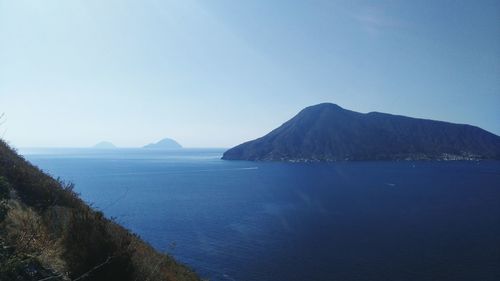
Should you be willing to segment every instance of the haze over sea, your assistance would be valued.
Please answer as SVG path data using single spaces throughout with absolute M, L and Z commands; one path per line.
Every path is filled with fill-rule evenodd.
M 189 149 L 166 151 L 155 151 L 140 149 L 95 150 L 91 149 L 21 149 L 21 153 L 30 161 L 52 175 L 73 182 L 84 200 L 138 234 L 160 251 L 168 251 L 180 261 L 189 265 L 204 277 L 214 281 L 233 280 L 241 281 L 310 280 L 318 281 L 341 280 L 500 280 L 500 161 L 462 162 L 345 162 L 316 164 L 274 163 L 220 160 L 223 149 Z

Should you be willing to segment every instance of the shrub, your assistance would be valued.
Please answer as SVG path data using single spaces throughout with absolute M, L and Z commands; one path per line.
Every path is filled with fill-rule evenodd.
M 108 219 L 100 212 L 95 211 L 82 201 L 73 190 L 73 185 L 51 177 L 22 158 L 4 142 L 0 139 L 0 196 L 7 198 L 11 191 L 15 192 L 15 198 L 9 200 L 10 209 L 3 212 L 6 216 L 3 222 L 0 221 L 0 280 L 25 280 L 10 278 L 36 264 L 37 272 L 47 271 L 46 276 L 62 276 L 66 279 L 108 281 L 148 280 L 193 281 L 199 280 L 195 273 L 166 255 L 159 254 L 149 245 L 132 234 L 128 230 Z M 2 253 L 4 237 L 14 253 Z M 2 276 L 3 265 L 9 265 Z M 30 257 L 30 264 L 24 262 L 26 257 Z
M 7 214 L 8 209 L 6 201 L 10 196 L 10 185 L 5 178 L 0 176 L 0 222 L 2 222 Z
M 4 177 L 0 176 L 0 200 L 4 200 L 9 198 L 10 190 L 10 185 L 6 179 Z
M 130 242 L 125 239 L 120 240 L 116 239 L 119 233 L 109 233 L 107 226 L 107 221 L 101 216 L 90 210 L 85 210 L 81 211 L 74 211 L 63 237 L 63 245 L 66 250 L 63 255 L 69 266 L 69 270 L 73 278 L 84 274 L 94 267 L 104 263 L 107 265 L 92 273 L 92 280 L 131 280 L 132 272 L 131 273 L 132 266 L 130 263 L 130 254 L 127 250 Z

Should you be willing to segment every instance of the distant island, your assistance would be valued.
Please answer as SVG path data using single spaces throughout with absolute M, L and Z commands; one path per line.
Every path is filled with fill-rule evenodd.
M 414 118 L 377 112 L 371 112 L 365 114 L 344 109 L 333 103 L 322 103 L 304 109 L 290 120 L 261 138 L 241 144 L 224 152 L 222 159 L 229 160 L 277 161 L 301 162 L 324 161 L 368 160 L 465 160 L 500 159 L 500 137 L 475 126 Z
M 181 149 L 183 148 L 179 143 L 172 139 L 168 138 L 165 138 L 155 143 L 153 143 L 143 146 L 143 148 L 150 149 Z
M 118 148 L 112 143 L 107 141 L 103 141 L 101 142 L 100 142 L 94 145 L 93 148 L 100 149 L 113 149 Z

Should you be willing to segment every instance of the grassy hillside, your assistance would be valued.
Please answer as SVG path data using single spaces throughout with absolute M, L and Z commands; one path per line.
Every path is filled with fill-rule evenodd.
M 167 255 L 160 254 L 138 237 L 116 223 L 104 217 L 102 213 L 94 210 L 82 201 L 73 190 L 73 186 L 51 177 L 22 158 L 2 140 L 0 140 L 0 281 L 15 280 L 118 280 L 123 281 L 132 280 L 163 280 L 182 281 L 199 280 L 196 274 Z

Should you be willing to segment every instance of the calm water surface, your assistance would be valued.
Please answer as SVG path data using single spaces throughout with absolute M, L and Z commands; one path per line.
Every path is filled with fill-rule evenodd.
M 168 252 L 197 271 L 200 275 L 213 281 L 245 281 L 416 280 L 500 280 L 500 162 L 353 162 L 326 164 L 262 163 L 220 160 L 223 149 L 193 149 L 174 151 L 153 151 L 137 149 L 102 150 L 80 149 L 26 149 L 20 151 L 29 160 L 54 176 L 74 182 L 83 199 L 135 232 L 159 250 Z

